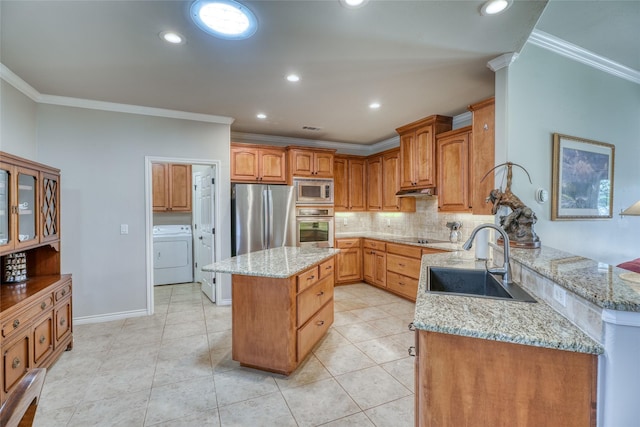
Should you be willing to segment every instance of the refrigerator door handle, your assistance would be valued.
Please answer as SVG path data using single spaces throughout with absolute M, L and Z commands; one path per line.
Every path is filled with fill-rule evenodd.
M 263 249 L 271 249 L 271 238 L 273 231 L 273 223 L 272 212 L 273 206 L 271 190 L 267 187 L 264 191 L 264 210 L 263 214 L 264 224 L 264 235 L 263 240 L 265 245 Z

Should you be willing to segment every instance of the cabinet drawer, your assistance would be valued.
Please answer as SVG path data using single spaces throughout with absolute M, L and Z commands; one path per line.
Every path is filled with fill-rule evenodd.
M 332 276 L 334 275 L 335 265 L 335 259 L 332 257 L 331 259 L 324 262 L 319 266 L 319 279 L 323 279 L 328 276 Z
M 24 374 L 30 369 L 29 360 L 29 333 L 27 332 L 15 340 L 10 343 L 3 344 L 2 351 L 2 366 L 4 377 L 2 386 L 5 393 L 9 393 L 13 387 L 17 384 Z
M 420 266 L 421 262 L 420 259 L 415 259 L 391 254 L 387 253 L 387 270 L 393 272 L 394 272 L 417 279 L 419 278 L 420 270 Z
M 301 326 L 329 300 L 333 298 L 333 275 L 324 279 L 307 289 L 297 297 L 297 325 Z
M 417 298 L 418 283 L 418 279 L 410 278 L 412 277 L 405 276 L 389 271 L 387 274 L 387 288 L 406 296 L 414 300 Z
M 365 239 L 363 245 L 364 247 L 381 251 L 386 251 L 386 243 L 380 241 Z
M 421 249 L 423 248 L 415 246 L 403 245 L 389 243 L 386 245 L 387 247 L 386 251 L 389 253 L 420 259 L 422 254 Z
M 67 296 L 71 295 L 71 282 L 67 282 L 69 283 L 66 283 L 57 290 L 56 289 L 55 296 L 55 301 L 56 303 L 61 300 Z
M 319 268 L 320 267 L 316 266 L 302 273 L 297 276 L 297 292 L 300 292 L 304 290 L 318 282 L 319 278 Z
M 39 316 L 40 314 L 53 307 L 53 298 L 51 294 L 47 294 L 39 299 L 38 301 L 31 305 L 25 310 L 16 314 L 17 315 L 7 318 L 2 323 L 2 336 L 6 338 L 15 331 L 17 331 L 28 324 L 32 319 Z
M 333 322 L 334 318 L 334 310 L 333 299 L 332 299 L 302 327 L 297 332 L 297 360 L 302 361 L 320 339 L 326 332 Z
M 421 253 L 423 254 L 421 255 L 430 254 L 434 254 L 447 252 L 448 251 L 438 249 L 430 248 L 422 248 Z
M 336 240 L 336 247 L 342 249 L 347 249 L 356 247 L 360 248 L 360 240 L 359 238 L 356 238 L 352 239 L 340 239 Z
M 53 350 L 53 312 L 51 312 L 46 316 L 34 327 L 32 336 L 34 351 L 34 363 L 36 366 L 50 354 Z

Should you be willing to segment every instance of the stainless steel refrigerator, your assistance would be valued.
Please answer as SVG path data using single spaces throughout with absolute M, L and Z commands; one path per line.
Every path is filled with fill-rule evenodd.
M 251 184 L 232 184 L 231 193 L 231 207 L 232 223 L 231 227 L 232 239 L 232 256 L 283 246 L 296 246 L 296 230 L 295 195 L 294 186 Z

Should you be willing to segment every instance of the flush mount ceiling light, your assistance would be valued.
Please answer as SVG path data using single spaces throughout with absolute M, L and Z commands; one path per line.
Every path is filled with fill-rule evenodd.
M 340 4 L 345 7 L 347 8 L 356 9 L 354 8 L 359 8 L 365 5 L 369 0 L 339 0 Z
M 379 109 L 381 106 L 381 104 L 377 102 L 373 102 L 369 104 L 369 108 L 372 109 Z
M 298 75 L 294 74 L 290 74 L 286 76 L 286 79 L 290 82 L 297 82 L 301 79 L 300 78 Z
M 493 15 L 498 14 L 506 10 L 511 4 L 513 0 L 490 0 L 482 5 L 480 12 L 482 16 Z
M 254 14 L 245 6 L 233 0 L 197 0 L 191 5 L 190 14 L 197 26 L 206 32 L 219 38 L 235 40 L 245 39 L 250 37 L 257 31 L 257 20 Z
M 174 44 L 184 44 L 185 40 L 183 36 L 178 33 L 171 31 L 164 31 L 159 34 L 159 35 L 161 39 L 169 43 Z
M 265 119 L 267 118 L 266 114 L 262 113 L 259 113 L 255 116 L 259 119 Z

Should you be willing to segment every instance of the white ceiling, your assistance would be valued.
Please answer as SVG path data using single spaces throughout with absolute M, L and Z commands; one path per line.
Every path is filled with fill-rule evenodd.
M 485 64 L 503 53 L 520 51 L 547 5 L 546 1 L 517 0 L 504 14 L 485 18 L 478 13 L 483 1 L 411 1 L 371 0 L 364 8 L 344 9 L 337 0 L 309 1 L 244 1 L 258 17 L 259 29 L 252 38 L 242 41 L 222 41 L 200 31 L 188 18 L 189 1 L 57 1 L 0 0 L 0 62 L 42 94 L 144 106 L 235 118 L 232 131 L 352 143 L 372 144 L 395 136 L 394 128 L 431 114 L 457 115 L 466 111 L 466 106 L 494 94 L 494 74 Z M 549 4 L 537 28 L 639 71 L 640 67 L 640 1 L 554 1 Z M 175 30 L 187 37 L 186 45 L 168 45 L 157 36 L 163 30 Z M 283 78 L 291 72 L 299 73 L 302 80 L 294 85 Z M 373 112 L 367 105 L 376 100 L 383 106 Z M 321 131 L 303 131 L 302 126 L 320 127 Z M 265 112 L 269 118 L 258 121 L 256 113 Z

